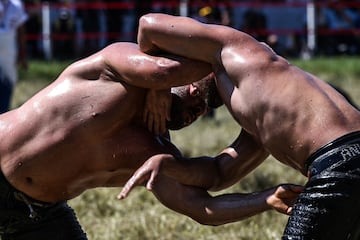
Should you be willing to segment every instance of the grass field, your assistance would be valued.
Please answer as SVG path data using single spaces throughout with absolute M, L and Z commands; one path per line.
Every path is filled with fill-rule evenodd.
M 101 188 L 89 190 L 77 198 L 69 202 L 75 209 L 82 225 L 90 240 L 107 240 L 124 239 L 135 240 L 139 239 L 164 240 L 233 240 L 237 239 L 246 240 L 262 240 L 279 239 L 281 235 L 286 222 L 287 216 L 270 211 L 240 222 L 214 227 L 201 225 L 186 217 L 173 212 L 162 206 L 151 194 L 142 188 L 138 188 L 125 200 L 120 202 L 115 199 L 120 188 Z M 214 155 L 233 141 L 240 131 L 239 127 L 232 119 L 224 107 L 216 111 L 214 119 L 203 119 L 180 131 L 172 132 L 172 138 L 175 144 L 188 156 L 207 155 Z M 360 59 L 356 58 L 342 57 L 338 58 L 321 58 L 308 61 L 293 60 L 294 64 L 311 72 L 342 88 L 347 91 L 356 103 L 360 105 Z M 306 180 L 298 173 L 278 163 L 270 157 L 267 161 L 238 184 L 223 192 L 249 192 L 256 191 L 286 182 L 302 183 Z M 30 63 L 28 72 L 21 72 L 20 79 L 15 91 L 12 107 L 16 107 L 54 79 L 70 62 L 35 62 Z

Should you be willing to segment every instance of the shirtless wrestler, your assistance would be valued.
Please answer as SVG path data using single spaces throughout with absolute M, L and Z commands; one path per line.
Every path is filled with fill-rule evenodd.
M 87 189 L 97 187 L 122 186 L 135 170 L 148 158 L 155 154 L 162 153 L 180 154 L 176 148 L 162 138 L 156 137 L 148 131 L 142 117 L 144 103 L 148 89 L 167 88 L 172 81 L 184 83 L 184 77 L 189 83 L 207 76 L 210 70 L 208 64 L 182 58 L 172 59 L 161 57 L 152 57 L 139 51 L 138 46 L 132 43 L 116 43 L 87 58 L 74 63 L 65 69 L 56 80 L 18 108 L 0 116 L 0 161 L 1 165 L 0 186 L 0 231 L 2 240 L 12 239 L 41 240 L 61 240 L 86 239 L 86 235 L 82 230 L 72 209 L 66 204 L 66 200 L 74 198 Z M 204 218 L 210 223 L 237 220 L 273 207 L 282 212 L 286 211 L 296 194 L 286 190 L 287 186 L 271 189 L 252 195 L 237 194 L 212 198 L 202 189 L 182 185 L 164 176 L 155 188 L 155 195 L 168 207 L 202 222 Z M 210 82 L 212 78 L 205 78 L 195 83 L 181 88 L 186 101 L 179 101 L 179 97 L 174 98 L 173 105 L 179 116 L 171 116 L 174 121 L 168 125 L 175 128 L 184 127 L 183 122 L 190 123 L 207 110 L 203 98 L 204 93 L 197 90 L 203 81 Z M 211 214 L 205 210 L 206 203 L 210 204 Z
M 151 188 L 156 175 L 159 171 L 185 184 L 189 182 L 193 185 L 196 180 L 198 186 L 213 189 L 231 185 L 257 166 L 270 154 L 281 162 L 297 170 L 309 178 L 306 188 L 295 204 L 282 239 L 359 239 L 360 224 L 360 113 L 335 89 L 317 77 L 294 66 L 278 55 L 266 45 L 259 42 L 247 34 L 225 26 L 200 23 L 190 18 L 173 16 L 162 14 L 150 14 L 143 16 L 140 20 L 138 39 L 141 51 L 153 53 L 159 49 L 185 57 L 203 61 L 211 64 L 216 77 L 217 87 L 226 107 L 242 128 L 241 133 L 235 141 L 219 155 L 213 158 L 208 157 L 190 161 L 186 159 L 175 159 L 171 156 L 164 158 L 154 156 L 140 168 L 123 189 L 120 198 L 124 198 L 133 185 L 144 180 L 152 173 L 147 187 Z M 257 142 L 249 147 L 248 142 Z

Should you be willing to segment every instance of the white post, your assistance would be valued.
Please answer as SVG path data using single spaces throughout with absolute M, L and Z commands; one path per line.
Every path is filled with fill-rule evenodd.
M 188 1 L 186 0 L 181 0 L 180 3 L 179 10 L 180 16 L 188 16 Z
M 316 48 L 316 16 L 314 2 L 311 0 L 312 1 L 308 1 L 307 6 L 307 47 L 310 52 L 310 54 L 313 54 L 313 52 Z
M 48 2 L 44 2 L 42 5 L 42 25 L 43 23 L 42 30 L 42 37 L 44 54 L 46 59 L 48 60 L 52 59 L 51 39 L 50 37 L 51 35 L 51 30 L 50 11 L 50 7 Z

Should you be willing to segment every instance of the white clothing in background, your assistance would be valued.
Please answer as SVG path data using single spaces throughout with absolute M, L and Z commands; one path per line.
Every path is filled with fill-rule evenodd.
M 23 4 L 20 0 L 0 0 L 0 67 L 2 70 L 12 82 L 14 85 L 17 79 L 17 68 L 16 64 L 17 52 L 17 28 L 22 25 L 26 21 L 28 17 L 25 11 Z

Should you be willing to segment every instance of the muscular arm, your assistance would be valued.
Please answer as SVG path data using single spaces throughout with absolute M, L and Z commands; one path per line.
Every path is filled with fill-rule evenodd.
M 169 208 L 177 212 L 188 216 L 200 223 L 206 225 L 220 225 L 241 220 L 271 209 L 274 209 L 281 213 L 288 214 L 298 194 L 303 189 L 299 186 L 291 185 L 284 185 L 259 192 L 247 194 L 240 193 L 224 194 L 216 196 L 212 196 L 202 189 L 190 186 L 183 185 L 173 180 L 162 175 L 159 178 L 153 192 L 160 202 Z
M 169 54 L 165 54 L 154 56 L 146 54 L 140 51 L 138 45 L 131 43 L 116 43 L 107 47 L 102 51 L 100 53 L 107 67 L 109 74 L 115 78 L 120 79 L 132 85 L 145 88 L 158 89 L 166 89 L 175 86 L 185 85 L 199 80 L 208 75 L 211 71 L 211 66 L 207 63 L 178 56 L 174 56 Z
M 232 28 L 220 25 L 204 24 L 190 18 L 173 16 L 162 14 L 148 14 L 140 18 L 139 24 L 138 41 L 141 51 L 146 52 L 155 52 L 159 49 L 178 55 L 207 62 L 213 64 L 219 59 L 224 45 L 229 45 L 233 42 L 240 43 L 238 42 L 244 43 L 249 40 L 253 41 L 251 37 L 243 33 Z
M 182 156 L 174 156 L 170 154 L 164 154 L 156 155 L 147 160 L 142 167 L 138 169 L 125 186 L 119 196 L 119 198 L 125 198 L 134 186 L 148 179 L 147 188 L 152 189 L 157 180 L 157 176 L 161 174 L 165 175 L 183 184 L 198 187 L 209 190 L 217 191 L 228 187 L 237 182 L 264 161 L 268 155 L 266 151 L 258 145 L 248 133 L 243 130 L 233 144 L 221 152 L 218 156 L 214 157 L 183 158 Z
M 191 158 L 189 159 L 177 157 L 176 159 L 170 157 L 162 163 L 162 173 L 175 179 L 184 184 L 200 187 L 215 191 L 227 188 L 240 180 L 264 161 L 269 154 L 255 142 L 247 132 L 243 130 L 235 141 L 228 147 L 215 157 L 205 157 Z

